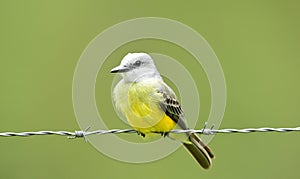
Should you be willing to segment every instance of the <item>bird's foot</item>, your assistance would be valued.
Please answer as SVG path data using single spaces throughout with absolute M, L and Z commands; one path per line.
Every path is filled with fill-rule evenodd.
M 160 132 L 161 136 L 166 137 L 169 135 L 169 132 Z
M 143 136 L 141 137 L 145 137 L 145 134 L 139 131 L 137 131 L 137 134 Z

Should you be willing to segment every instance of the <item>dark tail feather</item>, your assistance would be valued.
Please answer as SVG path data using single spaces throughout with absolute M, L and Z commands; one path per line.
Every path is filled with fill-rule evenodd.
M 195 134 L 191 134 L 190 137 L 195 139 L 206 151 L 209 155 L 211 157 L 209 158 L 214 158 L 214 155 L 209 147 L 201 140 L 199 136 Z
M 208 169 L 211 165 L 212 164 L 211 159 L 215 157 L 214 156 L 209 147 L 206 145 L 204 143 L 197 135 L 193 134 L 191 134 L 189 138 L 189 139 L 191 143 L 183 143 L 183 144 L 186 148 L 193 156 L 196 160 L 204 169 Z

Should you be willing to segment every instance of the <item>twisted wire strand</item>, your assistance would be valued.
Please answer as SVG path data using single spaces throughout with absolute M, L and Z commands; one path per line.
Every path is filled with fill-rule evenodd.
M 90 135 L 98 135 L 111 134 L 132 133 L 136 133 L 138 132 L 133 129 L 118 129 L 102 130 L 88 131 L 89 127 L 83 131 L 77 131 L 73 132 L 65 131 L 47 131 L 25 132 L 2 132 L 0 133 L 0 137 L 10 137 L 14 136 L 23 137 L 27 137 L 37 135 L 52 135 L 67 136 L 70 138 L 81 138 Z M 300 127 L 290 128 L 272 128 L 268 127 L 260 128 L 256 128 L 234 129 L 222 129 L 216 130 L 212 128 L 206 128 L 206 124 L 203 129 L 197 130 L 193 129 L 185 130 L 171 130 L 170 133 L 184 133 L 188 132 L 193 133 L 198 133 L 206 135 L 214 135 L 218 133 L 228 134 L 237 133 L 244 133 L 265 132 L 300 132 Z

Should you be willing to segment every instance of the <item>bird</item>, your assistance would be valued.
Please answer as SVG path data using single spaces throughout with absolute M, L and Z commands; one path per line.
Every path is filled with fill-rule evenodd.
M 146 53 L 141 52 L 139 53 L 129 53 L 123 57 L 119 66 L 114 68 L 109 72 L 113 73 L 117 73 L 121 74 L 122 78 L 113 89 L 113 100 L 115 104 L 116 110 L 120 111 L 126 118 L 128 122 L 138 134 L 144 137 L 151 133 L 160 133 L 165 136 L 168 136 L 169 132 L 176 127 L 183 130 L 189 130 L 184 113 L 184 112 L 174 92 L 164 81 L 157 69 L 151 56 Z M 211 150 L 200 138 L 197 134 L 189 132 L 184 133 L 185 138 L 179 140 L 190 153 L 193 157 L 204 169 L 210 169 L 214 155 Z

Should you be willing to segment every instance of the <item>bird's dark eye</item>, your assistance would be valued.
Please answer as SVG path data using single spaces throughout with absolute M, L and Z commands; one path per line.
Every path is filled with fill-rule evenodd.
M 137 67 L 141 65 L 141 61 L 139 60 L 137 60 L 134 64 L 134 66 L 138 66 Z

